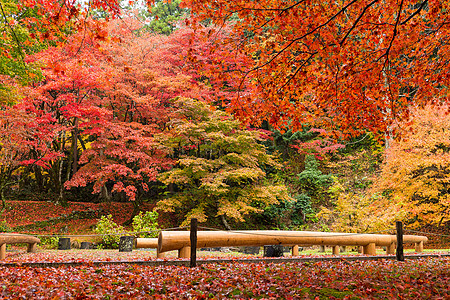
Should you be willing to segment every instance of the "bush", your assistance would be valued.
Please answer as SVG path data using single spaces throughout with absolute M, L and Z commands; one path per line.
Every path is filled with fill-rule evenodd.
M 316 204 L 320 202 L 323 198 L 333 181 L 333 176 L 330 174 L 323 174 L 319 167 L 319 163 L 313 155 L 308 155 L 305 160 L 305 170 L 298 174 L 296 180 L 300 192 L 307 195 L 310 199 L 309 201 Z
M 149 232 L 140 234 L 141 237 L 148 238 L 157 237 L 159 232 L 158 223 L 158 213 L 155 211 L 148 211 L 143 214 L 142 212 L 141 212 L 133 218 L 132 227 L 133 225 L 133 231 L 136 232 Z
M 2 221 L 1 223 L 0 221 L 0 232 L 12 232 L 12 229 L 6 221 Z
M 120 233 L 124 233 L 124 228 L 116 223 L 112 220 L 112 214 L 107 216 L 101 216 L 100 220 L 97 223 L 94 229 L 95 233 L 101 234 L 102 238 L 101 247 L 111 249 L 118 249 L 119 245 L 120 237 Z
M 269 223 L 276 226 L 278 228 L 291 228 L 296 226 L 305 224 L 308 218 L 309 218 L 313 215 L 313 211 L 311 207 L 311 199 L 308 195 L 304 194 L 300 194 L 293 197 L 295 201 L 289 201 L 283 200 L 279 202 L 279 204 L 268 206 L 264 211 L 262 215 L 267 221 Z
M 57 249 L 58 247 L 58 243 L 59 239 L 58 237 L 46 236 L 42 236 L 44 237 L 40 237 L 41 242 L 40 245 L 47 249 Z

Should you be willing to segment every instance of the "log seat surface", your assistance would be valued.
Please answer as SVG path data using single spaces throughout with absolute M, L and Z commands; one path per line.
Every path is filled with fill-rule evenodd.
M 40 239 L 34 236 L 27 235 L 23 234 L 0 234 L 0 258 L 1 260 L 5 259 L 6 255 L 6 245 L 9 244 L 28 244 L 27 251 L 28 252 L 36 252 L 36 246 L 39 242 L 40 244 Z
M 286 246 L 305 245 L 348 246 L 362 246 L 365 254 L 375 255 L 375 246 L 382 246 L 386 247 L 388 254 L 391 254 L 397 242 L 396 235 L 378 234 L 338 233 L 303 231 L 286 231 L 264 230 L 258 231 L 250 230 L 246 231 L 197 231 L 197 248 L 212 247 L 251 246 L 273 245 L 277 244 Z M 190 232 L 186 231 L 161 231 L 158 240 L 158 253 L 175 250 L 179 250 L 190 246 Z M 418 248 L 423 248 L 423 244 L 429 240 L 426 236 L 408 235 L 404 235 L 403 238 L 404 243 L 414 243 Z M 142 240 L 141 245 L 146 244 Z M 154 240 L 150 243 L 154 245 Z M 334 252 L 338 252 L 337 247 Z

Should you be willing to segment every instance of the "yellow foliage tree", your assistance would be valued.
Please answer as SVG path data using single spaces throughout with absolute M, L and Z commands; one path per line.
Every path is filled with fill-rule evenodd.
M 206 104 L 192 99 L 180 98 L 175 105 L 179 108 L 175 116 L 169 124 L 170 132 L 164 134 L 165 145 L 172 147 L 174 157 L 177 161 L 175 167 L 169 171 L 161 174 L 159 178 L 162 182 L 172 187 L 171 195 L 158 203 L 158 208 L 165 211 L 176 212 L 185 215 L 185 220 L 183 224 L 187 224 L 191 218 L 196 218 L 201 222 L 206 221 L 208 217 L 220 217 L 225 227 L 229 227 L 225 217 L 238 221 L 244 221 L 244 216 L 251 212 L 257 212 L 271 204 L 276 204 L 280 200 L 290 200 L 285 185 L 271 185 L 266 179 L 265 167 L 277 168 L 281 165 L 276 162 L 273 156 L 267 154 L 265 147 L 257 141 L 261 140 L 259 131 L 242 129 L 239 122 L 225 112 L 218 110 L 213 110 Z
M 450 119 L 448 114 L 450 107 L 444 105 L 436 107 L 428 106 L 424 108 L 412 110 L 411 122 L 406 127 L 409 131 L 398 141 L 394 141 L 390 148 L 386 150 L 386 156 L 379 176 L 374 183 L 373 190 L 372 202 L 368 207 L 369 218 L 374 224 L 382 222 L 392 224 L 396 220 L 402 220 L 408 224 L 410 228 L 431 224 L 439 226 L 450 221 Z

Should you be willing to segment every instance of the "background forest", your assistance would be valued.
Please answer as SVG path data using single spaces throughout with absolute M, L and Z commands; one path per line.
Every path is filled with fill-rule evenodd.
M 140 4 L 94 1 L 90 6 L 65 2 L 1 0 L 0 43 L 0 178 L 1 212 L 5 216 L 12 207 L 11 200 L 52 202 L 63 208 L 73 202 L 98 203 L 128 202 L 129 218 L 119 220 L 126 224 L 141 211 L 156 209 L 168 225 L 187 224 L 192 217 L 215 228 L 240 229 L 300 229 L 354 232 L 370 232 L 392 228 L 395 220 L 401 220 L 411 229 L 450 231 L 450 126 L 448 99 L 448 35 L 447 9 L 432 1 L 404 3 L 403 7 L 369 3 L 363 11 L 350 5 L 325 12 L 318 6 L 311 6 L 307 16 L 299 15 L 304 1 L 279 2 L 286 9 L 264 10 L 237 9 L 241 1 L 223 2 L 212 14 L 195 1 L 157 1 L 148 9 Z M 396 26 L 391 36 L 378 38 L 389 29 L 371 23 L 374 14 Z

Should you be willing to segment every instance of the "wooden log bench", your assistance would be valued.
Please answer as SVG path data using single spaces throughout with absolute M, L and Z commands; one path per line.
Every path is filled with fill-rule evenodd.
M 295 245 L 321 245 L 333 247 L 333 254 L 339 254 L 339 246 L 361 246 L 363 250 L 363 254 L 376 255 L 376 247 L 382 246 L 386 247 L 387 254 L 394 254 L 396 246 L 396 235 L 368 234 L 346 233 L 315 232 L 307 231 L 275 231 L 271 230 L 259 231 L 250 231 L 197 231 L 197 248 L 210 247 L 253 246 L 276 245 L 293 246 L 293 255 L 298 255 L 298 247 Z M 186 231 L 161 231 L 158 238 L 157 249 L 158 256 L 162 256 L 165 251 L 178 250 L 178 256 L 184 258 L 189 257 L 190 251 L 190 232 Z M 423 249 L 423 244 L 429 240 L 424 236 L 408 235 L 404 235 L 403 238 L 404 243 L 412 243 L 416 245 L 416 251 L 420 253 Z M 145 248 L 146 245 L 154 247 L 157 244 L 155 239 L 149 239 L 140 238 L 136 239 L 136 247 Z
M 157 249 L 158 247 L 158 238 L 136 238 L 135 241 L 135 248 L 153 248 Z M 164 254 L 157 251 L 157 258 L 163 258 L 164 256 Z
M 6 255 L 6 245 L 9 244 L 28 244 L 27 248 L 27 252 L 36 252 L 36 247 L 39 242 L 40 244 L 40 239 L 34 236 L 27 235 L 21 234 L 0 234 L 0 260 L 1 260 L 5 259 Z

